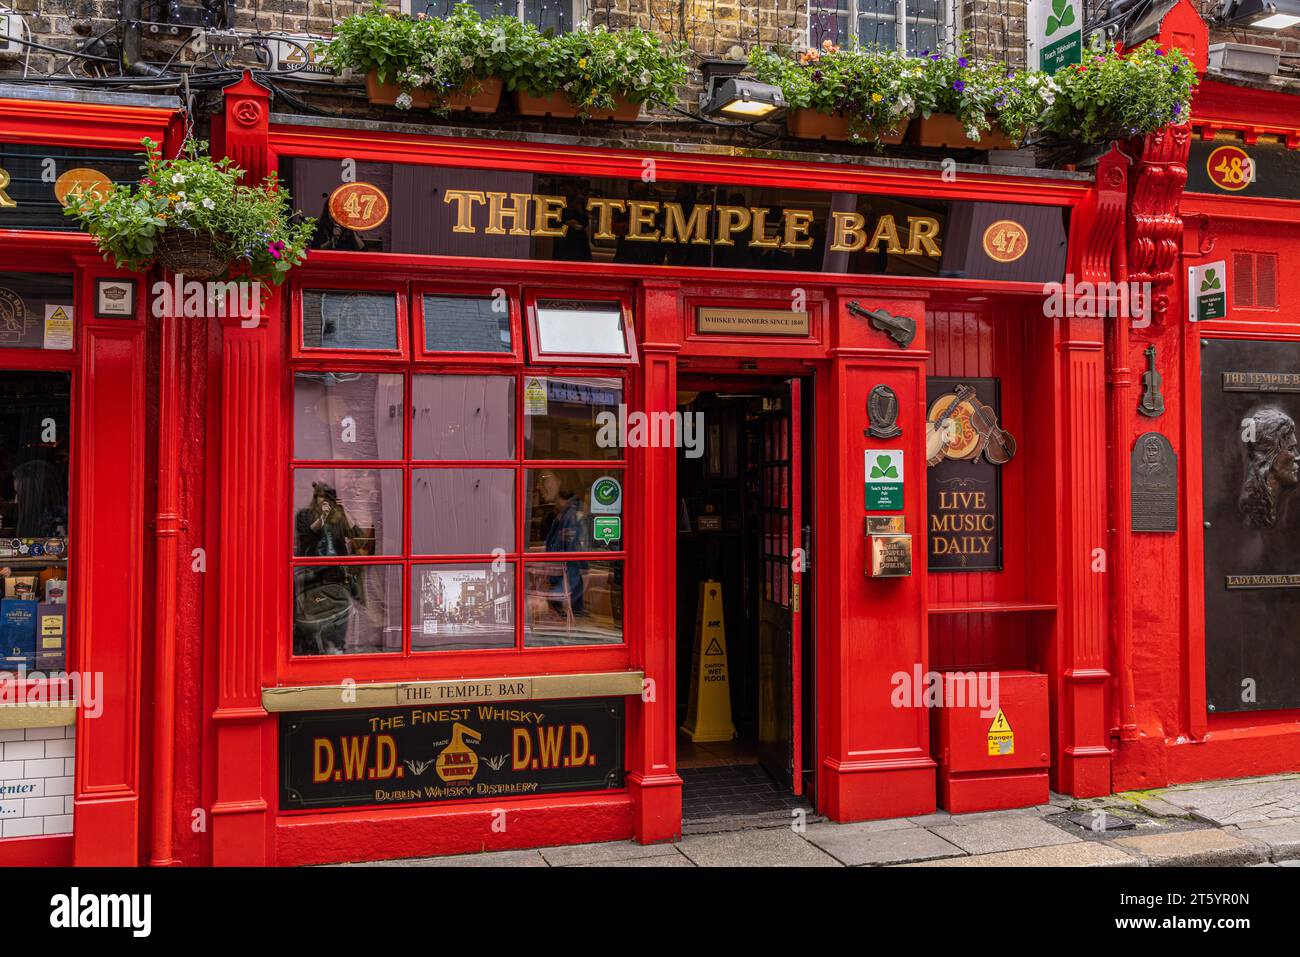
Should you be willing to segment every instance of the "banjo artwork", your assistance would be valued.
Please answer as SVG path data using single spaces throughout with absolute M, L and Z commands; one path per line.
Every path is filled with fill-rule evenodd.
M 1000 381 L 995 378 L 931 378 L 927 380 L 926 452 L 928 472 L 928 568 L 933 571 L 994 571 L 1002 568 L 1001 493 L 1001 467 L 1013 458 L 1017 449 L 1015 437 L 1000 425 Z

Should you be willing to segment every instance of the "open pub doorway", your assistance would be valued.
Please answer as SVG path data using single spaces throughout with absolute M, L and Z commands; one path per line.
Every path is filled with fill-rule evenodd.
M 810 380 L 755 375 L 680 379 L 677 410 L 695 422 L 700 444 L 678 451 L 677 626 L 677 766 L 682 777 L 684 826 L 716 821 L 789 818 L 796 807 L 813 811 L 814 697 L 812 586 L 812 493 Z

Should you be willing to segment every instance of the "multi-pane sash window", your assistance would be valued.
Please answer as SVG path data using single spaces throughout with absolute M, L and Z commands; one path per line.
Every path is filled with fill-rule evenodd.
M 543 30 L 552 30 L 556 33 L 564 33 L 573 29 L 578 21 L 578 11 L 581 0 L 468 0 L 483 19 L 504 15 L 512 15 Z M 415 14 L 424 13 L 430 16 L 447 16 L 456 4 L 458 0 L 401 0 L 402 12 Z
M 940 48 L 946 39 L 946 0 L 811 0 L 809 7 L 809 45 L 819 47 L 827 40 L 839 46 L 859 45 L 884 49 L 902 48 L 913 55 Z

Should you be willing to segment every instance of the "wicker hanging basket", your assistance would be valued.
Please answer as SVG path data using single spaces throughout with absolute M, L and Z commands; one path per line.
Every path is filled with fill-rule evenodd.
M 168 228 L 159 232 L 156 248 L 157 263 L 172 273 L 199 280 L 212 279 L 223 274 L 231 263 L 218 248 L 220 239 L 210 234 L 177 228 Z

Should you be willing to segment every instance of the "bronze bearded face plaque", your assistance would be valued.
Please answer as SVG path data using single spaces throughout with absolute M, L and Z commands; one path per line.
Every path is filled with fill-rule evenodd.
M 1292 501 L 1300 478 L 1300 449 L 1297 442 L 1297 422 L 1300 418 L 1300 390 L 1287 385 L 1300 365 L 1300 343 L 1209 339 L 1202 348 L 1202 444 L 1207 701 L 1211 711 L 1224 712 L 1300 708 L 1300 637 L 1294 624 L 1300 617 L 1300 507 Z

